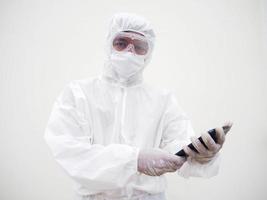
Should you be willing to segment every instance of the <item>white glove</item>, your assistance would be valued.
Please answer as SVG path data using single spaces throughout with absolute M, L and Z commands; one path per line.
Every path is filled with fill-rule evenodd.
M 145 150 L 140 150 L 138 158 L 138 171 L 147 175 L 152 176 L 159 176 L 165 173 L 170 172 L 174 172 L 180 168 L 183 164 L 185 162 L 185 158 L 180 157 L 169 153 L 159 149 L 143 149 Z
M 185 152 L 189 157 L 189 159 L 191 159 L 203 164 L 210 162 L 218 152 L 219 152 L 223 145 L 225 140 L 225 134 L 223 129 L 221 128 L 217 128 L 215 129 L 216 131 L 217 143 L 215 143 L 215 142 L 212 138 L 207 132 L 202 134 L 201 136 L 203 140 L 203 141 L 208 148 L 207 150 L 204 145 L 197 139 L 199 138 L 193 137 L 191 139 L 192 143 L 195 148 L 198 152 L 198 153 L 192 150 L 187 146 L 183 146 L 185 147 L 183 148 Z M 231 128 L 233 123 L 231 122 L 227 122 L 229 123 L 225 123 L 224 126 L 227 126 L 227 133 Z

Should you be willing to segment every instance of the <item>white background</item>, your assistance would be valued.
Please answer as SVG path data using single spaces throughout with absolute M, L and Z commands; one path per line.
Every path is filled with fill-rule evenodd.
M 50 0 L 34 0 L 28 1 L 0 0 L 0 200 L 71 200 L 73 195 L 72 181 L 54 161 L 43 138 L 44 131 L 54 100 L 66 83 L 74 79 L 81 79 L 101 74 L 105 55 L 104 48 L 108 19 L 116 12 L 133 12 L 142 15 L 152 22 L 157 38 L 153 59 L 145 71 L 145 81 L 175 90 L 179 102 L 191 118 L 195 131 L 199 133 L 215 126 L 221 126 L 225 120 L 231 120 L 235 123 L 222 151 L 223 158 L 219 175 L 211 179 L 191 178 L 187 180 L 173 174 L 168 175 L 169 184 L 167 195 L 170 200 L 178 199 L 233 200 L 263 200 L 267 199 L 266 185 L 267 181 L 267 79 L 266 59 L 267 21 L 267 2 L 258 0 L 189 0 L 185 1 L 177 0 L 151 1 L 137 0 L 128 1 L 122 0 L 105 1 L 67 0 L 62 1 Z

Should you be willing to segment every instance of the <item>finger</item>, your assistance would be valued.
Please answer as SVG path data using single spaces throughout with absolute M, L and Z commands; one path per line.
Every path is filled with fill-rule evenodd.
M 159 176 L 163 174 L 162 172 L 163 171 L 157 168 L 153 167 L 152 168 L 151 167 L 149 171 L 152 177 L 153 176 Z
M 148 175 L 153 176 L 160 176 L 161 175 L 160 171 L 156 170 L 157 169 L 152 169 L 148 174 Z
M 186 159 L 182 157 L 179 157 L 179 160 L 175 160 L 177 161 L 173 163 L 176 165 L 174 166 L 179 168 L 185 163 Z
M 168 173 L 171 169 L 171 171 L 175 171 L 180 168 L 181 164 L 179 162 L 179 166 L 177 162 L 171 162 L 168 167 L 170 170 L 168 170 Z
M 157 174 L 153 171 L 153 167 L 152 169 L 149 165 L 142 173 L 143 173 L 150 176 L 156 176 Z
M 210 135 L 207 133 L 203 133 L 201 136 L 204 142 L 210 151 L 214 151 L 217 150 L 217 145 Z
M 199 154 L 204 155 L 208 154 L 208 151 L 205 147 L 200 141 L 198 138 L 193 138 L 192 141 L 193 146 L 194 146 L 199 153 Z
M 175 168 L 175 164 L 176 166 L 175 161 L 176 160 L 166 160 L 164 163 L 163 167 L 162 168 L 162 169 L 171 168 Z
M 205 164 L 211 161 L 213 159 L 209 157 L 204 157 L 200 159 L 196 159 L 196 161 L 202 164 Z
M 169 162 L 171 167 L 176 170 L 180 168 L 186 160 L 186 158 L 174 155 L 171 155 L 169 158 L 168 162 Z
M 183 149 L 188 156 L 191 157 L 196 157 L 197 153 L 189 148 L 188 146 L 184 146 Z
M 233 126 L 233 122 L 231 121 L 226 121 L 224 124 L 224 126 L 231 127 Z
M 227 122 L 225 122 L 223 126 L 224 128 L 225 126 L 224 131 L 226 135 L 230 130 L 233 125 L 233 122 L 229 121 Z
M 220 127 L 219 127 L 214 130 L 216 130 L 217 142 L 219 144 L 223 145 L 223 144 L 225 140 L 225 134 L 222 128 Z
M 177 159 L 174 163 L 173 161 L 171 166 L 174 171 L 179 170 L 177 169 L 181 168 L 184 163 L 186 159 L 182 158 L 180 158 L 178 162 Z
M 176 171 L 176 168 L 174 164 L 170 163 L 167 162 L 165 166 L 162 168 L 156 168 L 154 169 L 156 174 L 159 175 L 161 175 L 168 172 L 172 172 Z
M 170 168 L 176 169 L 176 162 L 177 164 L 180 160 L 180 157 L 175 155 L 170 154 L 166 154 L 168 155 L 166 156 L 162 159 L 160 159 L 158 163 L 160 164 L 156 166 L 159 166 L 156 168 L 163 168 L 161 169 Z
M 197 150 L 197 149 L 193 144 L 194 141 L 197 140 L 197 137 L 194 136 L 190 137 L 190 138 L 192 145 L 195 149 L 191 149 L 191 147 L 189 147 L 191 150 L 197 154 L 199 153 Z

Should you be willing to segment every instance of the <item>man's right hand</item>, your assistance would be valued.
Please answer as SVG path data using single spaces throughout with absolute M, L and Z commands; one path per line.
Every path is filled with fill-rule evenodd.
M 160 149 L 142 149 L 144 150 L 140 150 L 138 158 L 138 171 L 147 175 L 152 176 L 159 176 L 165 173 L 170 172 L 174 172 L 180 168 L 184 163 L 186 161 L 185 158 L 174 155 L 171 154 Z

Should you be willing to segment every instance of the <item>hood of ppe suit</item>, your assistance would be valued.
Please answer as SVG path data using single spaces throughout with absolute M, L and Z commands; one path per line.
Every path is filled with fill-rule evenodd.
M 106 48 L 107 58 L 105 62 L 104 67 L 103 77 L 108 80 L 123 86 L 130 86 L 135 85 L 142 82 L 143 78 L 142 74 L 145 67 L 151 59 L 155 38 L 155 34 L 150 24 L 147 20 L 142 17 L 135 14 L 124 13 L 120 13 L 114 15 L 111 19 L 109 25 L 108 32 L 106 40 Z M 136 56 L 124 55 L 122 57 L 124 60 L 127 56 L 132 58 L 129 59 L 129 64 L 127 59 L 123 61 L 126 61 L 123 67 L 127 68 L 126 70 L 122 69 L 119 70 L 115 67 L 113 58 L 115 57 L 120 60 L 120 54 L 114 55 L 114 51 L 112 45 L 113 39 L 118 33 L 125 31 L 130 31 L 139 33 L 143 35 L 146 39 L 149 45 L 149 51 L 145 56 L 141 57 L 137 55 Z M 130 62 L 136 63 L 140 63 L 140 59 L 143 59 L 143 63 L 136 68 L 130 69 L 132 65 Z M 126 72 L 125 71 L 130 72 L 126 75 L 124 77 L 122 72 Z

